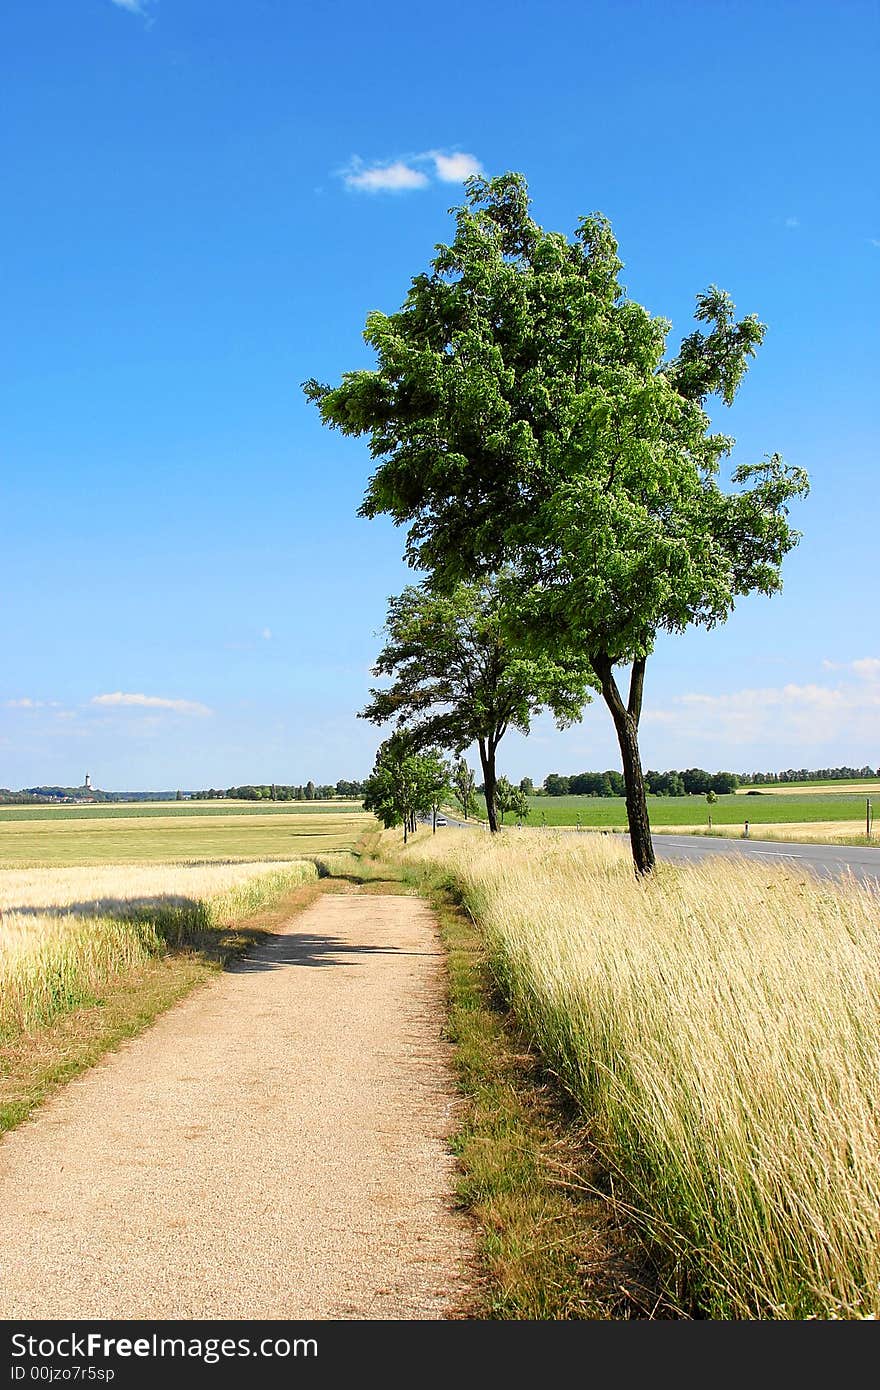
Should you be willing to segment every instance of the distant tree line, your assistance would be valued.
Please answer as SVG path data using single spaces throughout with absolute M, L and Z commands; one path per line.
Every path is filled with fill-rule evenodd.
M 222 789 L 213 788 L 190 792 L 190 800 L 232 799 L 260 801 L 264 800 L 281 802 L 323 800 L 336 798 L 357 799 L 363 797 L 365 784 L 361 781 L 341 779 L 335 784 L 315 784 L 311 779 L 305 784 L 290 785 L 284 784 L 250 784 Z
M 691 768 L 683 771 L 645 771 L 644 776 L 647 794 L 657 796 L 679 796 L 705 794 L 712 791 L 719 795 L 733 793 L 740 784 L 740 776 L 731 772 L 710 773 L 702 769 Z M 535 788 L 530 778 L 523 778 L 519 788 L 528 795 L 540 795 L 555 796 L 580 795 L 604 797 L 621 797 L 626 795 L 625 779 L 619 771 L 610 770 L 602 772 L 585 772 L 569 776 L 552 773 L 547 776 L 540 788 Z
M 880 767 L 875 770 L 868 765 L 858 768 L 845 766 L 812 770 L 802 769 L 789 769 L 779 772 L 761 772 L 745 773 L 741 775 L 741 782 L 758 785 L 767 784 L 782 784 L 809 781 L 828 781 L 880 777 Z
M 97 788 L 53 786 L 40 786 L 15 790 L 0 787 L 0 805 L 36 805 L 48 803 L 90 801 L 101 803 L 176 800 L 205 800 L 226 799 L 292 801 L 322 800 L 335 798 L 360 799 L 364 796 L 366 784 L 362 781 L 341 779 L 335 784 L 316 784 L 312 781 L 299 785 L 271 784 L 250 784 L 243 786 L 197 790 L 186 794 L 180 791 L 136 791 L 108 792 Z
M 51 785 L 43 785 L 15 791 L 0 787 L 0 804 L 43 804 L 47 802 L 70 802 L 87 801 L 101 803 L 109 803 L 152 800 L 174 800 L 177 794 L 171 791 L 109 792 L 96 788 L 82 786 L 70 787 Z

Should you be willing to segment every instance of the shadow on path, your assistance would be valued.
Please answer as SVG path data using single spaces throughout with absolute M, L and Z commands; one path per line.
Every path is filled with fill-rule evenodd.
M 265 943 L 256 954 L 235 961 L 226 968 L 230 973 L 253 973 L 288 966 L 322 967 L 358 964 L 358 957 L 381 955 L 427 957 L 439 956 L 439 952 L 434 950 L 408 951 L 386 946 L 359 945 L 334 937 L 302 933 L 273 939 Z

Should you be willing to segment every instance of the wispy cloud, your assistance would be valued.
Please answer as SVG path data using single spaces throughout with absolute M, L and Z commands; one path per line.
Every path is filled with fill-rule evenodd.
M 28 697 L 13 699 L 9 699 L 4 702 L 6 708 L 34 709 L 43 707 L 45 702 L 32 699 Z
M 401 160 L 385 164 L 366 166 L 359 160 L 354 160 L 343 176 L 346 187 L 352 190 L 372 193 L 385 192 L 403 192 L 426 187 L 430 181 L 424 172 Z
M 880 249 L 880 238 L 871 237 L 867 240 L 869 240 L 869 244 L 876 248 Z
M 869 680 L 875 680 L 880 681 L 880 658 L 868 657 L 855 660 L 851 663 L 852 669 L 855 673 Z
M 203 716 L 213 713 L 208 707 L 201 703 L 189 700 L 118 691 L 93 696 L 90 703 L 102 707 L 130 707 L 168 710 L 173 712 Z
M 467 153 L 454 153 L 449 155 L 436 151 L 432 153 L 437 178 L 444 182 L 463 182 L 466 178 L 483 172 L 481 163 L 474 155 Z
M 273 635 L 272 630 L 268 627 L 264 627 L 261 631 L 261 636 L 263 640 L 267 641 L 271 640 Z
M 461 182 L 469 176 L 482 172 L 480 161 L 473 154 L 462 152 L 447 153 L 440 150 L 431 150 L 387 160 L 369 163 L 356 156 L 341 173 L 345 187 L 352 191 L 371 193 L 397 193 L 427 188 L 434 178 L 442 183 Z
M 800 225 L 799 218 L 795 216 L 789 216 L 785 218 L 784 224 L 786 228 L 793 229 L 798 228 Z
M 824 669 L 849 673 L 859 679 L 842 679 L 835 684 L 810 683 L 746 689 L 715 695 L 694 692 L 675 697 L 667 707 L 644 711 L 644 722 L 687 736 L 689 740 L 718 741 L 745 747 L 765 739 L 814 748 L 845 734 L 856 745 L 874 743 L 880 714 L 880 659 L 869 657 L 845 663 L 822 662 Z
M 825 659 L 821 662 L 823 669 L 831 671 L 850 671 L 862 677 L 869 679 L 880 679 L 880 658 L 874 657 L 865 657 L 846 662 L 838 662 Z

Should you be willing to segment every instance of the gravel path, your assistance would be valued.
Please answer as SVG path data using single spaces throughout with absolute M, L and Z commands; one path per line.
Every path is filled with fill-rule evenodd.
M 415 897 L 324 896 L 255 954 L 164 1015 L 152 1028 L 76 1080 L 0 1143 L 0 1318 L 218 1318 L 420 1319 L 448 1317 L 466 1301 L 471 1250 L 466 1224 L 452 1209 L 453 1165 L 445 1144 L 455 1104 L 442 1031 L 442 960 L 431 910 Z

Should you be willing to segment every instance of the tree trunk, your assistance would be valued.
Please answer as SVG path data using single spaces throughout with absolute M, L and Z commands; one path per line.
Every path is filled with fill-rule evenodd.
M 653 871 L 656 862 L 651 835 L 644 779 L 638 742 L 638 727 L 641 708 L 645 663 L 644 657 L 633 663 L 628 705 L 624 705 L 613 674 L 612 665 L 607 656 L 601 655 L 593 660 L 594 669 L 601 680 L 603 696 L 613 718 L 620 748 L 626 792 L 626 804 L 633 859 L 637 874 L 644 875 Z
M 484 778 L 485 797 L 489 826 L 491 833 L 497 833 L 499 828 L 495 798 L 496 792 L 495 747 L 491 738 L 487 740 L 478 739 L 479 754 Z

